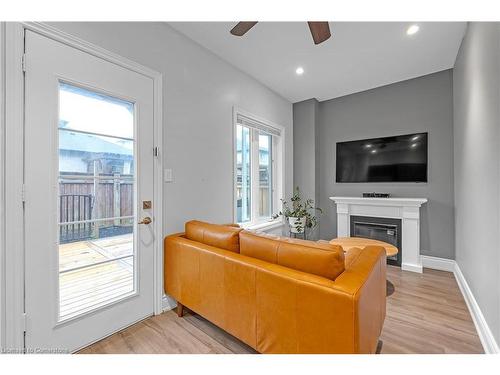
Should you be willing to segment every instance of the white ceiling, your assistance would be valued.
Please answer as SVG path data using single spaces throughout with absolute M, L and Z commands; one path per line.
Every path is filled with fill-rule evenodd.
M 320 101 L 350 94 L 443 70 L 453 67 L 458 50 L 466 28 L 466 22 L 419 22 L 420 31 L 412 36 L 405 35 L 410 22 L 330 22 L 332 37 L 322 44 L 314 46 L 307 22 L 260 22 L 242 37 L 235 37 L 228 32 L 237 23 L 217 22 L 171 22 L 171 26 L 256 79 L 292 102 L 296 102 L 316 97 Z M 302 66 L 306 72 L 301 76 L 296 75 L 295 71 L 298 66 Z

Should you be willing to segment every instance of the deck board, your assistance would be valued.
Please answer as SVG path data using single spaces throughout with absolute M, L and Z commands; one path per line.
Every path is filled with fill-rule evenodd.
M 60 314 L 61 319 L 70 318 L 98 307 L 130 294 L 134 289 L 133 266 L 133 257 L 96 265 L 95 263 L 126 255 L 133 254 L 132 234 L 128 234 L 102 239 L 83 241 L 59 245 L 59 253 L 60 271 L 67 271 L 60 274 L 59 280 Z M 70 270 L 76 267 L 86 267 L 76 270 Z

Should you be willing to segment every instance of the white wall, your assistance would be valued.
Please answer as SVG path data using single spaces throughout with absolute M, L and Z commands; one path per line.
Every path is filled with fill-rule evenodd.
M 5 119 L 5 73 L 4 69 L 5 63 L 5 24 L 0 22 L 0 349 L 4 347 L 4 335 L 5 327 L 4 316 L 5 318 L 4 309 L 5 305 L 4 294 L 5 277 L 4 262 L 5 249 L 4 238 L 5 219 L 4 214 L 4 162 L 4 141 Z
M 470 23 L 456 60 L 453 76 L 454 116 L 454 170 L 455 194 L 456 260 L 468 283 L 497 342 L 500 342 L 500 179 L 500 23 Z
M 285 194 L 290 196 L 293 182 L 293 149 L 292 104 L 255 80 L 173 29 L 165 23 L 51 23 L 51 25 L 71 34 L 161 72 L 164 76 L 163 86 L 164 124 L 164 168 L 173 168 L 174 183 L 164 184 L 164 234 L 183 230 L 184 222 L 193 218 L 215 222 L 229 222 L 233 220 L 232 107 L 236 106 L 286 128 L 286 141 Z

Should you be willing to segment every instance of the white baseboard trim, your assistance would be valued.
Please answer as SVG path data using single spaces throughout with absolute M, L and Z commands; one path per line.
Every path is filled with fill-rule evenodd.
M 169 295 L 165 295 L 163 296 L 162 305 L 162 310 L 165 311 L 171 310 L 175 308 L 177 306 L 177 302 L 171 297 Z
M 421 264 L 402 263 L 401 268 L 401 269 L 405 271 L 409 271 L 418 273 L 422 273 L 423 272 L 423 268 Z
M 456 261 L 448 259 L 428 256 L 421 256 L 423 267 L 433 269 L 451 272 L 453 272 L 460 290 L 463 296 L 475 326 L 477 332 L 484 350 L 486 354 L 496 354 L 500 353 L 499 347 L 490 329 L 478 304 L 460 268 Z
M 456 263 L 455 260 L 443 258 L 434 257 L 430 256 L 421 256 L 423 268 L 427 268 L 451 272 L 454 272 Z
M 486 354 L 496 354 L 500 353 L 499 347 L 490 329 L 478 304 L 458 264 L 455 262 L 454 274 L 460 289 L 470 312 L 483 347 Z

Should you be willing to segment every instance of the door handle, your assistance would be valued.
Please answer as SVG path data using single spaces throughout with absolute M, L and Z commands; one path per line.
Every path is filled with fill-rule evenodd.
M 142 224 L 147 225 L 151 223 L 152 221 L 153 220 L 149 217 L 147 217 L 143 218 L 139 223 L 138 221 L 138 224 Z

